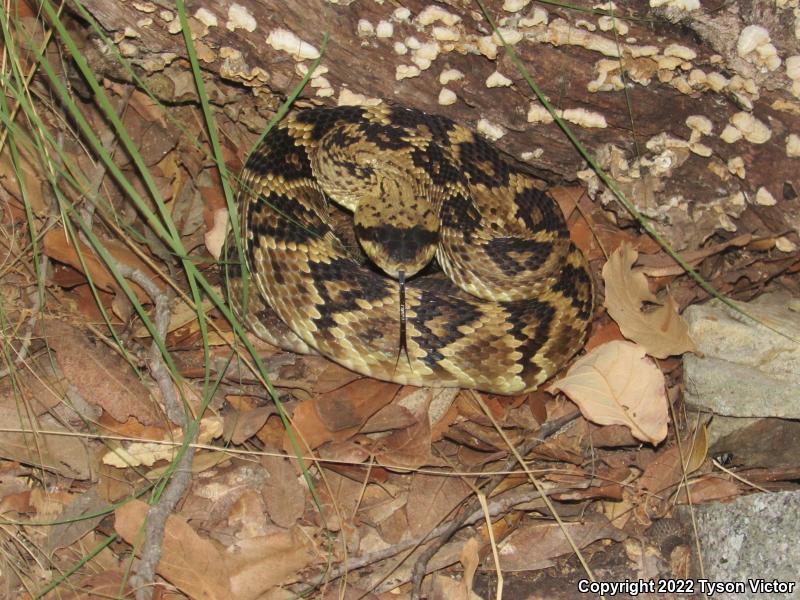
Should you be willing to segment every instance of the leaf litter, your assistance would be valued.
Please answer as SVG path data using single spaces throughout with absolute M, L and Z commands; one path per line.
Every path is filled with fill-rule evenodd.
M 663 360 L 695 348 L 679 310 L 703 296 L 649 238 L 619 224 L 579 188 L 564 188 L 556 194 L 569 222 L 572 237 L 588 257 L 603 299 L 585 353 L 545 390 L 514 397 L 482 396 L 488 415 L 465 393 L 454 390 L 422 390 L 363 378 L 315 356 L 294 357 L 274 348 L 260 347 L 291 421 L 301 460 L 279 414 L 242 360 L 230 357 L 231 329 L 207 303 L 203 308 L 215 336 L 206 356 L 194 307 L 175 298 L 166 345 L 178 363 L 188 405 L 198 412 L 203 405 L 205 370 L 221 380 L 201 415 L 190 489 L 167 521 L 156 571 L 162 592 L 186 598 L 261 598 L 316 589 L 325 595 L 345 585 L 348 593 L 408 595 L 411 567 L 450 522 L 463 518 L 465 524 L 431 559 L 425 585 L 434 598 L 478 597 L 469 583 L 494 569 L 490 551 L 494 537 L 502 572 L 537 571 L 550 580 L 567 584 L 561 568 L 575 563 L 573 542 L 592 563 L 613 544 L 631 558 L 631 536 L 644 536 L 679 503 L 714 501 L 750 492 L 749 483 L 777 490 L 799 475 L 791 466 L 749 465 L 737 476 L 714 467 L 699 427 L 683 411 L 676 363 Z M 136 569 L 148 504 L 136 498 L 176 459 L 184 433 L 165 416 L 159 391 L 147 369 L 148 331 L 130 308 L 110 270 L 82 238 L 67 237 L 60 226 L 45 231 L 40 249 L 53 266 L 47 318 L 38 322 L 29 352 L 0 383 L 0 505 L 5 516 L 42 550 L 54 572 L 68 572 L 76 556 L 87 556 L 112 531 L 120 540 L 101 549 L 63 585 L 61 598 L 129 594 L 128 562 Z M 204 152 L 186 141 L 145 96 L 134 90 L 125 122 L 141 149 L 194 260 L 211 264 L 222 243 L 225 217 L 221 183 Z M 686 257 L 723 292 L 753 295 L 766 273 L 782 272 L 763 254 L 764 240 L 747 233 L 694 248 Z M 178 265 L 115 187 L 108 187 L 111 214 L 125 227 L 93 226 L 118 262 L 144 272 L 162 291 L 170 288 L 163 276 Z M 25 237 L 24 200 L 7 152 L 0 155 L 0 184 L 10 206 L 2 215 L 7 244 L 28 265 L 34 259 Z M 34 269 L 4 271 L 0 280 L 8 325 L 17 332 L 31 317 L 17 290 L 35 291 Z M 39 184 L 38 165 L 26 155 L 21 171 L 36 225 L 42 229 L 55 215 Z M 525 457 L 526 467 L 543 484 L 566 527 L 559 526 L 520 465 L 508 466 L 509 441 L 519 447 L 544 432 L 549 431 Z M 51 569 L 34 569 L 5 583 L 43 589 L 52 579 Z M 222 124 L 234 147 L 246 148 L 252 137 L 245 124 L 224 117 Z M 92 285 L 121 335 L 125 352 L 119 351 L 94 301 Z M 497 478 L 484 506 L 467 515 L 478 490 Z M 100 133 L 109 134 L 106 123 L 90 104 L 83 107 Z M 736 271 L 718 267 L 733 252 L 742 258 Z M 131 92 L 125 84 L 108 84 L 117 100 Z M 120 152 L 116 161 L 136 181 L 132 164 Z M 134 284 L 137 299 L 153 310 L 149 294 Z M 566 415 L 571 418 L 554 432 L 546 427 Z M 138 228 L 143 234 L 124 240 L 125 229 Z M 86 158 L 71 144 L 68 149 L 81 164 Z M 186 292 L 187 283 L 178 277 L 169 283 Z M 660 557 L 678 565 L 679 554 Z M 197 128 L 194 114 L 184 124 Z

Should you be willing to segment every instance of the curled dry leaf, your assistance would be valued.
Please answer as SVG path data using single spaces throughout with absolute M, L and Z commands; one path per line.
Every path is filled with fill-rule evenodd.
M 602 425 L 620 424 L 629 428 L 633 436 L 640 440 L 657 444 L 667 436 L 667 401 L 663 374 L 651 360 L 645 356 L 645 348 L 629 342 L 613 341 L 598 347 L 575 362 L 565 377 L 555 382 L 547 390 L 553 392 L 561 390 L 577 404 L 586 419 Z
M 208 229 L 204 235 L 204 242 L 207 249 L 212 256 L 218 260 L 221 256 L 227 230 L 228 220 L 228 211 L 224 207 L 213 211 L 213 223 L 212 227 Z
M 178 450 L 177 445 L 173 443 L 164 443 L 158 439 L 152 441 L 132 442 L 123 446 L 116 447 L 105 454 L 102 459 L 103 464 L 121 468 L 126 468 L 144 465 L 151 466 L 160 460 L 173 461 Z M 221 436 L 223 429 L 223 421 L 221 417 L 212 416 L 203 418 L 200 423 L 200 430 L 198 434 L 197 443 L 204 444 Z M 183 434 L 179 431 L 169 432 L 165 430 L 163 440 L 179 440 Z
M 688 326 L 678 313 L 674 300 L 668 294 L 665 304 L 652 311 L 642 312 L 643 302 L 659 302 L 650 290 L 646 278 L 643 274 L 631 271 L 639 253 L 627 243 L 623 243 L 609 258 L 602 271 L 605 287 L 605 306 L 625 337 L 645 347 L 647 354 L 659 358 L 682 354 L 696 348 L 688 333 Z

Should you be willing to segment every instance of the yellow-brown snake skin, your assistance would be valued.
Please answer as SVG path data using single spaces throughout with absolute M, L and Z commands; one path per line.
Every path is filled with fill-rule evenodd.
M 285 348 L 306 352 L 314 350 L 352 370 L 379 379 L 422 386 L 473 388 L 506 395 L 534 389 L 561 368 L 584 344 L 593 306 L 592 282 L 583 256 L 570 240 L 561 211 L 538 180 L 510 163 L 486 140 L 450 120 L 388 103 L 372 107 L 317 108 L 296 112 L 278 124 L 252 154 L 243 171 L 240 194 L 241 223 L 251 287 L 246 311 L 242 307 L 240 278 L 231 279 L 233 306 L 258 335 Z M 354 213 L 351 235 L 340 233 L 342 208 Z M 408 278 L 405 285 L 405 323 L 401 324 L 399 270 Z M 405 350 L 399 336 L 405 328 Z M 434 257 L 439 269 L 426 264 Z

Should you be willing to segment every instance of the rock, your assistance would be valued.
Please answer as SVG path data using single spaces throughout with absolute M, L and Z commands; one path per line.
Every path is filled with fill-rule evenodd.
M 770 418 L 756 420 L 751 424 L 723 437 L 714 443 L 709 452 L 710 456 L 728 455 L 730 461 L 729 468 L 735 465 L 736 469 L 797 467 L 800 454 L 800 421 Z
M 780 334 L 737 313 L 716 300 L 703 305 L 690 306 L 684 313 L 700 355 L 686 355 L 684 361 L 684 379 L 687 404 L 718 415 L 738 417 L 767 417 L 800 418 L 800 343 L 794 340 L 800 340 L 800 305 L 786 293 L 778 292 L 763 295 L 748 303 L 739 303 L 744 311 L 756 319 L 785 334 Z
M 698 535 L 703 559 L 705 579 L 711 582 L 742 582 L 745 587 L 745 593 L 723 594 L 713 594 L 714 598 L 744 598 L 753 599 L 800 598 L 797 566 L 800 562 L 800 545 L 796 542 L 800 537 L 800 521 L 796 517 L 800 512 L 800 492 L 778 492 L 767 494 L 756 494 L 739 498 L 731 503 L 702 505 L 693 508 L 698 528 Z M 773 594 L 755 591 L 750 586 L 750 579 L 754 582 L 760 579 L 770 583 L 774 581 L 795 583 L 789 591 L 789 585 L 785 586 L 783 593 Z M 690 508 L 685 506 L 679 509 L 680 520 L 688 523 Z

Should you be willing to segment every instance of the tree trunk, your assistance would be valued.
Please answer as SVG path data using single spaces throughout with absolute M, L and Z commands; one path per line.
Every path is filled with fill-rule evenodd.
M 800 99 L 800 10 L 780 1 L 752 0 L 688 11 L 678 7 L 692 0 L 651 0 L 657 9 L 630 0 L 603 14 L 556 7 L 519 0 L 489 0 L 486 7 L 538 85 L 563 115 L 579 140 L 678 249 L 697 248 L 715 233 L 721 240 L 744 231 L 763 236 L 783 236 L 784 249 L 796 250 L 800 225 Z M 189 4 L 187 11 L 212 101 L 256 129 L 298 82 L 320 48 L 324 32 L 330 37 L 318 74 L 301 94 L 301 105 L 347 103 L 383 98 L 449 117 L 495 138 L 498 146 L 552 181 L 587 180 L 590 190 L 623 218 L 628 218 L 588 169 L 579 153 L 543 109 L 495 36 L 478 3 L 468 0 L 437 2 L 404 0 L 405 9 L 394 2 L 331 0 L 241 0 L 241 4 Z M 83 5 L 115 41 L 120 52 L 129 58 L 147 84 L 163 101 L 178 102 L 195 98 L 176 12 L 147 1 L 84 0 Z M 98 42 L 86 48 L 95 72 L 113 79 L 130 79 Z

